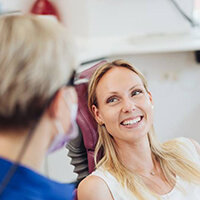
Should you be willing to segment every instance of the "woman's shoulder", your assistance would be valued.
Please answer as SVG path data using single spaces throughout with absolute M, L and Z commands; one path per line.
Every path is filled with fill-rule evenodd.
M 200 144 L 196 141 L 194 139 L 190 139 L 190 140 L 194 146 L 199 155 L 200 155 Z
M 78 187 L 78 199 L 81 200 L 103 200 L 101 199 L 111 200 L 113 199 L 109 189 L 106 183 L 101 177 L 94 175 L 90 175 L 83 180 L 82 180 Z
M 200 153 L 200 146 L 198 142 L 193 139 L 184 137 L 180 137 L 173 140 L 177 142 L 180 144 L 184 144 L 184 145 L 189 147 L 193 150 L 195 150 L 199 155 Z
M 196 141 L 185 137 L 177 137 L 179 138 L 175 138 L 170 140 L 165 141 L 164 144 L 174 144 L 176 147 L 176 145 L 181 146 L 182 145 L 183 146 L 187 146 L 194 149 L 195 145 L 194 147 L 194 141 Z
M 179 147 L 179 151 L 180 149 L 184 155 L 189 157 L 188 158 L 196 162 L 200 163 L 200 145 L 195 140 L 183 137 L 178 137 L 180 138 L 176 138 L 172 140 L 166 142 L 166 144 L 169 143 L 173 143 L 174 148 L 175 147 Z

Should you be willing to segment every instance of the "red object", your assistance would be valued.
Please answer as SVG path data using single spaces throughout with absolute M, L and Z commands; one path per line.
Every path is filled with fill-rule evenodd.
M 60 17 L 57 10 L 53 4 L 47 0 L 37 0 L 33 5 L 32 10 L 31 8 L 31 13 L 35 14 L 44 15 L 51 15 L 55 16 L 60 22 Z

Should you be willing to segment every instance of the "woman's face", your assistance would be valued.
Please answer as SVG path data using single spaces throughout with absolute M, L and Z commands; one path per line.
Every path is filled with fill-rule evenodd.
M 132 71 L 126 68 L 122 67 L 117 67 L 109 70 L 100 80 L 97 86 L 96 91 L 97 100 L 98 104 L 98 108 L 93 105 L 92 109 L 95 115 L 97 121 L 101 124 L 105 124 L 107 131 L 114 137 L 115 141 L 131 141 L 133 142 L 142 137 L 147 135 L 152 125 L 153 118 L 152 103 L 152 98 L 150 93 L 146 91 L 143 85 L 142 81 L 138 75 Z

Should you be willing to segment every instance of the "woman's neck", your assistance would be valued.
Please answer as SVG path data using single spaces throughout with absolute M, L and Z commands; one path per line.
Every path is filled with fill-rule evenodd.
M 154 158 L 152 152 L 150 148 L 149 142 L 147 136 L 146 138 L 142 138 L 136 142 L 131 144 L 123 143 L 125 144 L 118 145 L 119 149 L 119 156 L 124 166 L 125 166 L 130 170 L 134 172 L 142 173 L 151 172 L 154 167 Z

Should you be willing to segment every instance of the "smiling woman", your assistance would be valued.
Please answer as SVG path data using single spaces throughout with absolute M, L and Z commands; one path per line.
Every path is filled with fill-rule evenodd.
M 152 101 L 151 94 L 145 88 L 139 76 L 135 73 L 126 68 L 120 67 L 122 68 L 113 68 L 108 71 L 101 79 L 98 84 L 96 89 L 96 93 L 98 101 L 98 107 L 92 104 L 92 112 L 94 113 L 96 120 L 101 122 L 101 123 L 105 124 L 107 131 L 113 136 L 115 136 L 115 141 L 119 146 L 122 141 L 131 142 L 136 139 L 142 136 L 146 135 L 149 129 L 152 124 Z M 132 133 L 134 129 L 134 135 Z M 134 112 L 130 111 L 134 110 Z
M 172 200 L 177 199 L 187 200 L 191 199 L 198 200 L 200 193 L 200 161 L 198 151 L 199 146 L 197 143 L 185 138 L 180 138 L 165 142 L 163 144 L 159 142 L 154 132 L 153 125 L 153 101 L 152 96 L 148 89 L 146 80 L 140 72 L 130 64 L 122 60 L 117 60 L 113 62 L 104 64 L 98 68 L 91 78 L 88 90 L 88 106 L 91 112 L 98 124 L 99 139 L 95 151 L 96 167 L 96 171 L 81 182 L 78 189 L 78 200 L 100 200 L 104 199 L 109 200 L 149 199 L 161 199 L 163 200 L 168 199 Z M 97 156 L 100 151 L 104 151 L 102 158 L 98 160 Z M 96 193 L 91 193 L 91 189 L 95 189 Z

